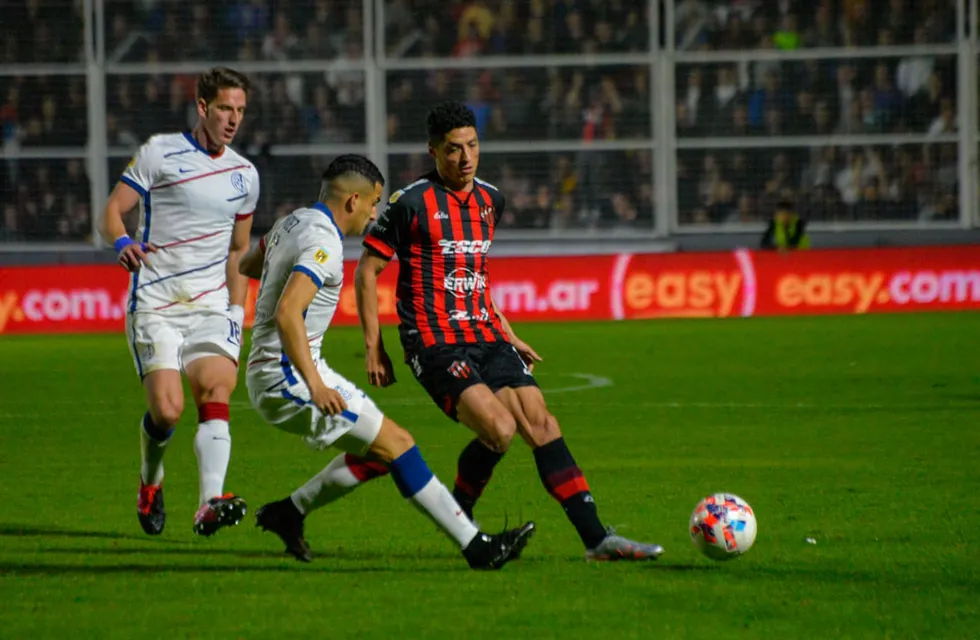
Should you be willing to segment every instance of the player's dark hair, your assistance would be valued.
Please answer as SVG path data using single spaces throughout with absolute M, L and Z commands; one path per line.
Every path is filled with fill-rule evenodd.
M 365 178 L 371 185 L 378 184 L 384 186 L 385 180 L 381 170 L 367 157 L 357 154 L 348 154 L 339 156 L 332 161 L 322 175 L 321 190 L 329 189 L 331 184 L 338 178 L 356 175 Z
M 241 89 L 249 96 L 252 86 L 246 75 L 232 69 L 223 67 L 216 67 L 200 74 L 197 79 L 196 94 L 198 99 L 203 99 L 208 105 L 216 98 L 220 90 L 236 88 Z
M 476 118 L 474 112 L 464 104 L 455 100 L 447 100 L 435 106 L 428 114 L 427 123 L 429 142 L 434 145 L 442 141 L 446 134 L 457 128 L 476 127 Z

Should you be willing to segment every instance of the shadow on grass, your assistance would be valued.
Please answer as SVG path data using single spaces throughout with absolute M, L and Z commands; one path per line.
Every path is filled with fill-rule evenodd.
M 946 398 L 959 401 L 966 403 L 980 403 L 980 394 L 964 393 L 943 393 L 945 394 L 939 394 Z
M 188 547 L 173 548 L 169 547 L 53 547 L 36 549 L 40 554 L 50 554 L 80 556 L 92 555 L 97 556 L 145 556 L 149 558 L 156 556 L 227 557 L 258 559 L 293 558 L 284 552 L 273 548 L 267 550 L 223 548 L 213 548 L 205 544 Z M 389 560 L 394 562 L 415 561 L 463 561 L 461 556 L 454 555 L 450 550 L 443 552 L 427 550 L 412 552 L 402 550 L 391 552 L 346 550 L 342 548 L 328 548 L 321 551 L 314 549 L 314 560 L 353 561 L 366 561 Z M 521 561 L 537 561 L 525 558 Z
M 830 566 L 823 568 L 786 565 L 787 566 L 754 566 L 745 570 L 726 572 L 726 579 L 783 581 L 788 580 L 813 583 L 829 583 L 843 585 L 852 584 L 873 585 L 876 589 L 888 586 L 904 589 L 947 587 L 977 589 L 980 585 L 977 581 L 965 576 L 952 576 L 936 571 L 925 571 L 914 568 L 899 568 L 889 571 L 864 571 Z
M 718 567 L 714 565 L 675 564 L 665 564 L 658 562 L 649 562 L 642 565 L 650 570 L 663 571 L 679 573 L 695 573 L 716 571 Z
M 280 558 L 293 559 L 283 551 L 218 547 L 214 548 L 203 542 L 202 544 L 177 548 L 165 547 L 45 547 L 36 549 L 38 553 L 52 555 L 87 556 L 145 556 L 149 559 L 155 556 L 217 557 L 233 557 L 247 559 L 273 559 Z M 429 549 L 420 549 L 414 552 L 404 550 L 388 551 L 383 549 L 367 550 L 357 550 L 334 546 L 320 550 L 313 548 L 314 561 L 370 562 L 380 559 L 393 562 L 407 562 L 430 561 L 463 562 L 462 558 L 448 548 L 444 551 Z M 619 561 L 594 563 L 595 566 L 630 565 L 638 564 L 650 569 L 677 572 L 690 572 L 711 571 L 716 568 L 711 565 L 671 565 L 648 562 L 635 563 Z M 537 555 L 533 550 L 514 562 L 526 565 L 551 565 L 565 563 L 572 565 L 584 564 L 580 555 L 562 557 Z
M 1 562 L 0 567 L 0 575 L 23 576 L 107 575 L 122 574 L 144 575 L 165 574 L 266 573 L 305 572 L 337 574 L 388 573 L 455 573 L 469 570 L 464 564 L 454 567 L 410 566 L 372 566 L 350 567 L 331 566 L 323 564 L 302 565 L 298 562 L 269 565 L 241 566 L 223 565 L 128 564 L 108 565 L 82 565 L 46 563 L 31 563 Z
M 0 523 L 0 537 L 56 537 L 79 538 L 95 538 L 125 540 L 136 540 L 146 542 L 161 542 L 161 538 L 144 535 L 134 535 L 112 531 L 82 530 L 32 524 Z M 169 543 L 188 544 L 188 541 L 172 540 L 165 540 Z

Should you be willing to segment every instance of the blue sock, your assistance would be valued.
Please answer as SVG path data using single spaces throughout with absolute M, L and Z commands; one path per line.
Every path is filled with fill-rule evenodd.
M 406 498 L 411 498 L 428 484 L 434 475 L 424 460 L 417 446 L 413 447 L 393 461 L 390 466 L 391 475 L 402 495 Z
M 157 426 L 153 421 L 149 412 L 146 412 L 142 421 L 142 427 L 145 433 L 157 442 L 166 442 L 173 434 L 176 428 L 164 429 Z
M 402 495 L 413 502 L 418 508 L 435 522 L 442 530 L 459 544 L 460 548 L 464 549 L 478 536 L 479 531 L 467 516 L 449 491 L 434 475 L 422 457 L 416 445 L 390 463 L 390 472 Z

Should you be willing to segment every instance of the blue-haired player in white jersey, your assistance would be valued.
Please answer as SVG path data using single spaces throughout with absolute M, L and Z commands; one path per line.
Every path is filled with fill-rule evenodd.
M 518 556 L 535 530 L 533 522 L 497 535 L 481 533 L 425 463 L 411 435 L 383 414 L 371 399 L 327 364 L 320 354 L 322 342 L 338 305 L 343 279 L 343 236 L 363 232 L 375 215 L 385 181 L 379 169 L 364 156 L 349 155 L 336 158 L 323 174 L 319 201 L 309 208 L 300 208 L 277 222 L 260 242 L 240 263 L 242 274 L 261 280 L 246 379 L 251 404 L 267 422 L 304 439 L 311 446 L 320 450 L 335 447 L 344 451 L 311 480 L 284 499 L 267 504 L 257 511 L 257 525 L 278 535 L 295 558 L 308 562 L 313 558 L 303 533 L 305 516 L 348 493 L 349 480 L 363 474 L 379 475 L 390 472 L 399 490 L 458 543 L 467 562 L 475 569 L 497 569 Z
M 236 384 L 247 281 L 239 272 L 238 263 L 249 247 L 252 216 L 259 194 L 259 178 L 254 165 L 229 147 L 244 118 L 250 85 L 246 76 L 227 68 L 215 68 L 200 75 L 197 81 L 198 122 L 192 131 L 151 136 L 141 147 L 109 197 L 102 225 L 102 234 L 115 248 L 120 264 L 132 273 L 126 326 L 129 348 L 146 393 L 148 409 L 141 422 L 141 460 L 138 519 L 146 534 L 159 535 L 166 524 L 163 497 L 164 451 L 185 406 L 181 373 L 187 376 L 200 419 L 194 443 L 199 465 L 200 493 L 192 529 L 200 535 L 211 535 L 222 527 L 237 524 L 246 513 L 245 501 L 223 489 L 230 457 L 229 398 Z M 121 217 L 139 204 L 140 210 L 138 240 L 128 236 Z

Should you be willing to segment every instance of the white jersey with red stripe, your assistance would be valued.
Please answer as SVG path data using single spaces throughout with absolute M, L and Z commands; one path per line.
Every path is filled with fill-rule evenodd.
M 120 179 L 140 194 L 140 223 L 136 240 L 155 245 L 159 250 L 148 255 L 148 263 L 131 278 L 129 312 L 185 313 L 194 309 L 227 310 L 229 301 L 226 285 L 226 265 L 234 223 L 253 214 L 259 195 L 259 177 L 254 165 L 228 146 L 218 155 L 210 155 L 189 132 L 154 135 L 142 145 Z
M 323 336 L 330 324 L 338 306 L 344 277 L 343 264 L 343 234 L 337 226 L 329 209 L 320 202 L 311 207 L 298 209 L 276 222 L 263 239 L 265 255 L 256 309 L 248 371 L 250 375 L 262 370 L 281 368 L 287 377 L 293 377 L 290 364 L 283 351 L 275 320 L 276 309 L 283 291 L 293 272 L 299 272 L 310 278 L 319 289 L 304 316 L 307 335 L 314 360 L 319 360 Z

